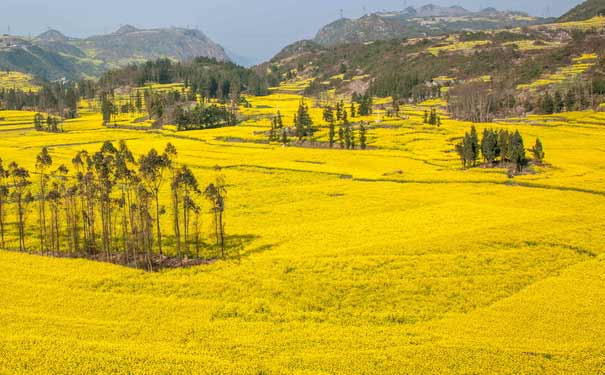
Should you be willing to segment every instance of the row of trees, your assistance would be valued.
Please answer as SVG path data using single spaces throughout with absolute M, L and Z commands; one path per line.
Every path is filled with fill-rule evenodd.
M 201 98 L 201 102 L 197 102 L 199 98 L 183 88 L 183 91 L 171 90 L 163 92 L 150 89 L 137 90 L 127 98 L 120 98 L 111 93 L 102 93 L 100 97 L 100 110 L 103 116 L 104 126 L 116 121 L 118 114 L 141 114 L 145 110 L 149 117 L 155 120 L 157 124 L 172 123 L 176 124 L 179 131 L 201 129 L 205 129 L 237 125 L 237 102 L 230 106 L 207 103 L 207 98 Z
M 37 91 L 26 91 L 14 89 L 0 89 L 0 109 L 7 110 L 29 110 L 39 112 L 51 113 L 63 118 L 75 118 L 78 114 L 78 104 L 81 98 L 91 93 L 90 84 L 87 80 L 79 83 L 44 83 L 42 87 Z
M 354 103 L 358 103 L 359 107 L 358 114 L 361 116 L 370 116 L 373 112 L 373 97 L 368 90 L 362 95 L 357 93 L 353 93 L 352 98 L 353 103 L 351 107 L 351 117 L 355 117 L 354 107 Z
M 37 112 L 34 116 L 34 127 L 36 131 L 44 131 L 54 133 L 58 133 L 63 132 L 62 126 L 63 122 L 61 119 L 48 115 L 45 119 L 43 114 Z
M 437 108 L 431 108 L 430 112 L 426 110 L 424 112 L 423 122 L 426 124 L 435 125 L 438 127 L 440 127 L 442 123 L 441 121 L 441 117 L 438 113 L 436 109 Z
M 367 149 L 367 131 L 366 126 L 363 122 L 356 126 L 347 122 L 339 126 L 336 140 L 335 128 L 334 123 L 330 123 L 329 128 L 329 144 L 330 148 L 334 147 L 336 141 L 341 149 L 355 150 L 358 147 L 363 150 Z
M 229 110 L 225 107 L 214 104 L 210 105 L 206 105 L 202 103 L 192 108 L 184 108 L 178 104 L 175 108 L 172 117 L 179 131 L 190 130 L 208 129 L 227 126 L 233 126 L 237 124 L 237 116 L 234 111 Z
M 503 164 L 512 163 L 516 173 L 521 173 L 527 165 L 529 161 L 526 155 L 526 151 L 523 138 L 517 129 L 514 133 L 507 130 L 501 130 L 485 129 L 480 141 L 476 128 L 472 126 L 470 132 L 467 132 L 460 143 L 456 145 L 456 149 L 464 168 L 476 167 L 481 154 L 485 163 L 489 166 L 493 166 L 499 163 Z M 531 150 L 534 162 L 538 164 L 542 163 L 545 155 L 541 141 L 536 138 L 536 143 Z
M 332 148 L 337 144 L 343 149 L 354 149 L 358 148 L 363 149 L 367 149 L 367 129 L 365 124 L 361 123 L 356 126 L 350 123 L 347 110 L 345 109 L 344 102 L 341 101 L 336 104 L 335 110 L 329 106 L 325 107 L 323 114 L 324 121 L 328 122 L 329 127 L 328 138 L 329 147 Z M 312 119 L 307 105 L 301 101 L 297 112 L 294 117 L 294 132 L 300 142 L 306 137 L 311 137 L 315 132 Z M 271 128 L 269 134 L 269 142 L 280 142 L 285 145 L 289 144 L 290 129 L 285 127 L 281 113 L 278 111 L 276 115 L 271 119 Z M 351 111 L 355 112 L 354 102 L 351 106 Z M 336 122 L 340 122 L 336 132 Z
M 544 114 L 551 114 L 585 109 L 591 106 L 591 94 L 586 92 L 584 89 L 570 89 L 566 92 L 556 91 L 552 94 L 548 92 L 543 93 L 538 101 L 538 111 Z
M 227 101 L 245 91 L 253 95 L 268 95 L 268 83 L 251 69 L 247 69 L 229 62 L 221 62 L 214 59 L 200 57 L 188 62 L 174 62 L 168 59 L 160 59 L 139 64 L 133 64 L 124 68 L 113 70 L 107 73 L 100 79 L 99 84 L 104 91 L 109 91 L 122 86 L 140 87 L 149 82 L 154 82 L 162 84 L 183 82 L 192 95 L 199 95 L 206 98 L 217 99 L 223 101 Z
M 82 257 L 104 260 L 146 269 L 151 271 L 163 265 L 170 254 L 182 264 L 185 259 L 202 257 L 202 249 L 206 246 L 201 235 L 202 214 L 202 197 L 207 200 L 213 219 L 214 257 L 226 257 L 224 213 L 225 209 L 226 187 L 224 178 L 220 175 L 202 190 L 191 169 L 178 163 L 176 148 L 169 143 L 162 154 L 153 149 L 137 160 L 122 140 L 117 147 L 106 141 L 98 152 L 79 151 L 72 159 L 72 171 L 65 165 L 56 166 L 46 146 L 36 157 L 35 174 L 13 162 L 6 169 L 0 160 L 0 240 L 2 248 L 7 248 L 7 216 L 10 205 L 14 206 L 19 252 L 33 251 L 31 242 L 27 241 L 32 230 L 37 229 L 38 252 L 45 255 Z M 173 234 L 168 242 L 163 236 L 164 223 L 172 221 Z M 165 189 L 170 191 L 170 215 L 160 199 Z M 34 203 L 37 207 L 37 227 L 29 220 Z M 164 248 L 166 244 L 174 245 L 167 254 Z

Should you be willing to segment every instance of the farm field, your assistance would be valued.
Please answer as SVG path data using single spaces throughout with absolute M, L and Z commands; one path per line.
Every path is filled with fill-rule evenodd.
M 226 233 L 240 240 L 239 256 L 204 266 L 153 273 L 85 260 L 58 259 L 1 251 L 0 261 L 0 374 L 302 374 L 341 374 L 462 373 L 485 374 L 600 373 L 605 371 L 605 218 L 605 114 L 598 112 L 578 112 L 504 120 L 477 126 L 480 134 L 484 128 L 518 129 L 529 145 L 539 136 L 545 147 L 547 166 L 510 179 L 505 169 L 462 169 L 453 147 L 472 124 L 445 118 L 440 128 L 422 123 L 425 107 L 402 106 L 402 119 L 386 118 L 382 111 L 358 120 L 368 121 L 369 150 L 288 147 L 266 142 L 271 116 L 279 109 L 288 125 L 302 97 L 288 92 L 300 86 L 295 84 L 267 97 L 248 98 L 251 106 L 240 110 L 250 119 L 236 127 L 194 131 L 112 129 L 103 127 L 100 114 L 82 110 L 82 117 L 66 122 L 60 134 L 35 132 L 31 112 L 0 112 L 0 156 L 6 164 L 13 160 L 33 170 L 39 148 L 47 145 L 56 164 L 68 164 L 79 149 L 97 150 L 103 142 L 125 140 L 136 155 L 173 143 L 179 151 L 178 162 L 190 166 L 201 182 L 212 180 L 215 166 L 221 167 L 228 186 Z M 306 98 L 314 123 L 321 124 L 322 111 Z M 321 125 L 316 140 L 326 140 L 328 128 Z M 204 235 L 209 236 L 210 218 L 204 218 Z
M 26 91 L 30 91 L 37 92 L 40 87 L 32 83 L 33 79 L 31 75 L 15 71 L 0 71 L 0 89 L 14 89 Z

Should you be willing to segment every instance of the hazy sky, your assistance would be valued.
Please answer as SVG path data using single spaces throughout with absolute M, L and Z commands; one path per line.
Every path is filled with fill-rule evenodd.
M 123 24 L 131 24 L 138 27 L 197 26 L 211 38 L 237 54 L 258 59 L 270 58 L 288 43 L 305 38 L 311 38 L 320 27 L 338 18 L 339 10 L 343 9 L 346 17 L 357 17 L 361 15 L 365 6 L 368 11 L 402 9 L 408 6 L 416 6 L 431 3 L 441 5 L 460 5 L 472 10 L 490 6 L 500 9 L 522 10 L 534 15 L 558 16 L 582 1 L 580 0 L 417 0 L 201 0 L 107 0 L 98 1 L 76 0 L 0 0 L 0 32 L 5 33 L 10 25 L 12 34 L 35 35 L 49 28 L 55 28 L 70 36 L 82 37 L 112 31 Z

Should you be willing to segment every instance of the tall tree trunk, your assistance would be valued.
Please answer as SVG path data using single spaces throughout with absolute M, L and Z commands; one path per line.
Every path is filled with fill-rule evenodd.
M 159 194 L 159 190 L 155 191 L 156 214 L 156 222 L 157 238 L 159 255 L 163 255 L 162 246 L 162 237 L 160 223 L 160 213 Z
M 220 242 L 221 252 L 222 258 L 225 258 L 225 246 L 224 231 L 223 216 L 223 212 L 221 209 L 219 212 L 219 224 Z
M 177 254 L 182 266 L 181 242 L 180 228 L 179 217 L 179 204 L 178 187 L 173 188 L 173 214 L 174 216 L 173 221 L 175 236 Z
M 46 207 L 45 200 L 45 175 L 42 170 L 40 177 L 39 207 L 39 225 L 40 247 L 40 253 L 44 254 L 47 249 L 46 236 L 46 212 L 45 205 Z
M 0 238 L 1 246 L 4 250 L 5 248 L 5 237 L 4 218 L 5 220 L 4 214 L 5 216 L 4 209 L 4 201 L 3 197 L 0 197 Z

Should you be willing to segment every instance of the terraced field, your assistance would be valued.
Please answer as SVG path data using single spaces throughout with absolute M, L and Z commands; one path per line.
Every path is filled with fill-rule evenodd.
M 38 91 L 39 87 L 32 82 L 33 78 L 31 75 L 15 71 L 0 71 L 0 89 L 13 89 L 25 91 Z
M 440 128 L 422 124 L 423 108 L 405 106 L 399 119 L 388 118 L 381 112 L 360 120 L 369 121 L 370 151 L 293 147 L 265 143 L 270 117 L 280 109 L 288 126 L 301 97 L 284 93 L 250 100 L 252 107 L 241 111 L 251 119 L 237 127 L 183 133 L 103 128 L 100 114 L 83 112 L 82 118 L 68 121 L 61 135 L 34 132 L 31 113 L 0 112 L 0 156 L 6 163 L 15 160 L 33 169 L 34 155 L 46 144 L 57 162 L 69 163 L 76 150 L 97 149 L 104 140 L 125 140 L 137 154 L 173 142 L 179 151 L 179 162 L 189 165 L 203 183 L 211 178 L 216 164 L 222 167 L 228 184 L 227 233 L 241 241 L 240 257 L 195 268 L 151 273 L 81 260 L 54 259 L 0 251 L 0 373 L 57 374 L 309 374 L 494 373 L 599 373 L 605 370 L 605 169 L 605 115 L 591 112 L 514 119 L 479 126 L 519 129 L 528 142 L 539 136 L 545 146 L 547 166 L 511 180 L 504 169 L 461 169 L 453 146 L 471 125 L 445 118 Z M 316 124 L 321 124 L 321 108 L 310 109 Z M 321 125 L 317 140 L 325 139 L 328 130 Z

